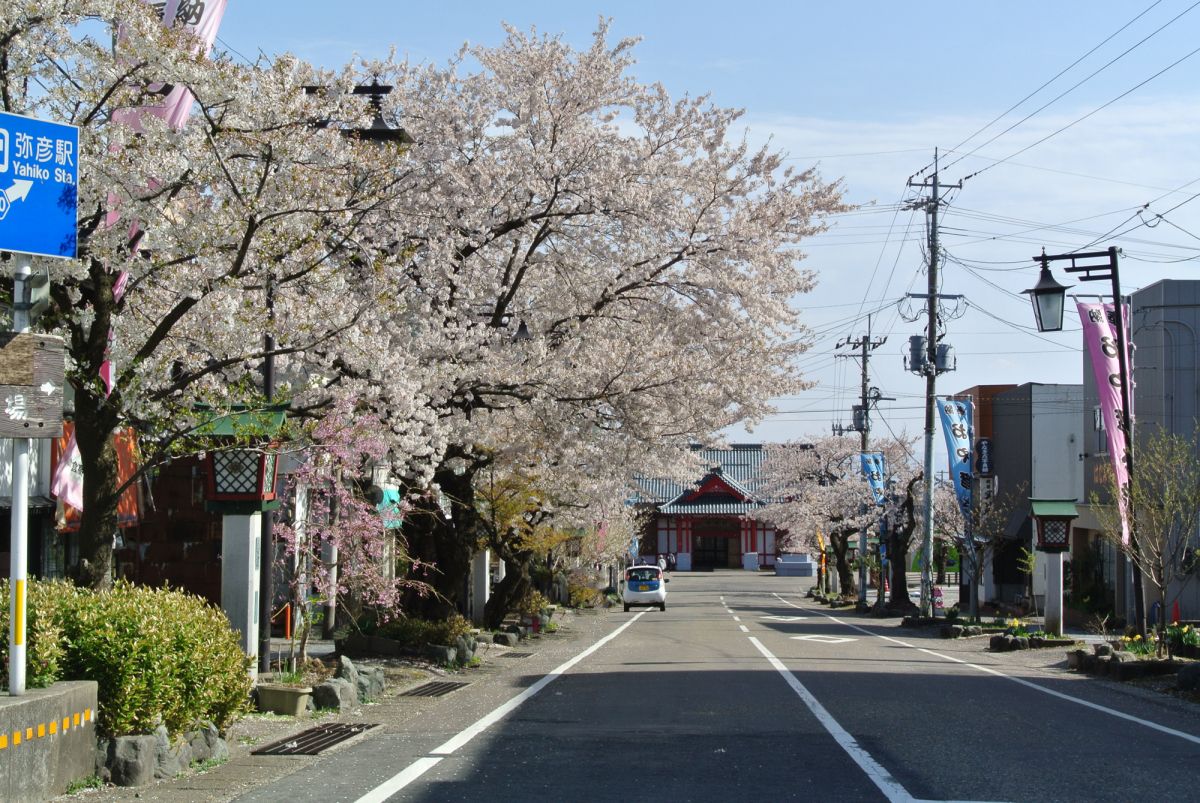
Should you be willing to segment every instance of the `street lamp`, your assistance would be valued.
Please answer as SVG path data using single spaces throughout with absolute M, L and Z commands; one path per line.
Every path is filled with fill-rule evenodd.
M 1125 439 L 1123 455 L 1128 482 L 1132 482 L 1134 465 L 1131 412 L 1132 406 L 1132 395 L 1127 354 L 1126 332 L 1118 266 L 1118 249 L 1113 245 L 1104 251 L 1046 255 L 1043 248 L 1043 255 L 1032 258 L 1041 264 L 1041 275 L 1035 287 L 1025 291 L 1031 295 L 1039 331 L 1061 331 L 1066 287 L 1058 284 L 1050 274 L 1049 262 L 1069 260 L 1071 264 L 1063 270 L 1069 274 L 1080 274 L 1080 281 L 1110 281 L 1113 300 L 1113 325 L 1118 367 L 1117 381 L 1121 404 L 1119 425 Z M 1135 616 L 1139 632 L 1145 632 L 1145 612 L 1140 571 L 1134 568 L 1132 590 L 1134 598 Z M 1136 520 L 1131 507 L 1127 505 L 1130 547 L 1136 550 Z M 1101 263 L 1077 264 L 1081 260 L 1090 260 L 1106 259 Z
M 1035 549 L 1046 553 L 1047 567 L 1047 591 L 1045 605 L 1044 632 L 1061 635 L 1063 631 L 1063 553 L 1070 550 L 1071 524 L 1078 514 L 1074 499 L 1038 499 L 1030 498 L 1031 509 L 1036 528 Z
M 1061 331 L 1065 304 L 1065 293 L 1069 286 L 1060 285 L 1052 275 L 1048 264 L 1052 257 L 1047 257 L 1044 250 L 1040 258 L 1042 265 L 1038 282 L 1034 287 L 1023 292 L 1030 295 L 1038 330 L 1044 332 Z

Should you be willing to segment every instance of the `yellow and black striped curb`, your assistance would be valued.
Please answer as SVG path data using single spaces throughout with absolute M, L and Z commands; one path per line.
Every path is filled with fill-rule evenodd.
M 11 732 L 0 733 L 0 750 L 7 749 L 10 745 L 14 747 L 26 742 L 68 732 L 72 727 L 76 728 L 80 727 L 85 723 L 94 722 L 94 716 L 91 708 L 86 708 L 81 712 L 77 712 L 72 715 L 64 716 L 61 720 L 57 719 L 27 727 L 23 731 L 19 729 Z

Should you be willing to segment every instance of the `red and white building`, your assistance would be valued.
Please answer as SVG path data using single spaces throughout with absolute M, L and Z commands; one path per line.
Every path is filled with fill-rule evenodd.
M 702 571 L 718 568 L 740 568 L 751 570 L 774 566 L 778 555 L 775 527 L 754 517 L 765 503 L 756 494 L 761 484 L 760 471 L 764 455 L 761 444 L 734 444 L 728 449 L 695 448 L 709 469 L 695 485 L 686 487 L 674 481 L 657 478 L 638 478 L 639 493 L 633 503 L 654 510 L 640 541 L 640 553 L 644 555 L 675 553 L 677 570 Z

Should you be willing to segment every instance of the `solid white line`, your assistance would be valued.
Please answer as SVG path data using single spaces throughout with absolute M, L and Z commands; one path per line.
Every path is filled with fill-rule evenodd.
M 410 764 L 407 768 L 386 782 L 365 795 L 359 798 L 357 803 L 380 803 L 423 775 L 427 771 L 442 761 L 443 757 L 423 757 Z
M 1009 675 L 994 669 L 913 645 L 895 638 L 882 635 L 850 623 L 840 621 L 829 615 L 818 611 L 822 616 L 871 636 L 931 655 L 947 661 L 957 663 L 987 674 L 1002 678 L 1043 693 L 1117 718 L 1138 724 L 1150 729 L 1200 745 L 1200 737 L 1147 720 L 1045 687 L 1031 681 Z M 800 608 L 776 594 L 775 596 L 786 604 Z
M 744 625 L 739 625 L 740 630 L 745 633 L 749 633 L 749 629 Z
M 845 730 L 794 675 L 756 638 L 752 636 L 749 639 L 796 693 L 822 725 L 849 756 L 881 791 L 889 801 L 914 801 L 912 795 L 860 746 L 851 734 Z
M 736 616 L 732 616 L 734 620 L 739 622 L 741 621 L 740 617 Z
M 635 615 L 630 620 L 577 655 L 552 670 L 520 694 L 501 705 L 439 746 L 433 749 L 428 756 L 416 760 L 402 771 L 359 798 L 355 803 L 381 803 L 420 777 L 444 758 L 454 752 L 538 693 L 550 683 L 619 635 L 647 612 L 643 611 Z

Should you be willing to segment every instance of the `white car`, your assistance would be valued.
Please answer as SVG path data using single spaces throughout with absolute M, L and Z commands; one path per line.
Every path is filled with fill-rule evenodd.
M 663 571 L 658 566 L 641 565 L 628 568 L 625 572 L 622 599 L 626 613 L 633 606 L 657 607 L 665 612 L 667 591 L 664 585 L 670 581 L 663 576 Z

